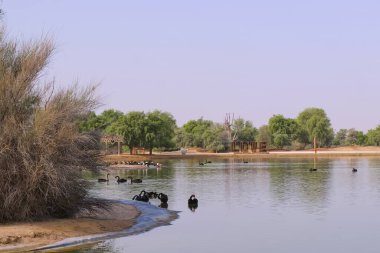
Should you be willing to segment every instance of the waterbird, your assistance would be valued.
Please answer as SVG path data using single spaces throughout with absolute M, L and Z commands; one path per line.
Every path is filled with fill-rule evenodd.
M 131 184 L 134 183 L 142 183 L 142 179 L 132 179 L 134 178 L 130 176 L 127 178 L 131 179 Z
M 127 182 L 127 180 L 123 178 L 118 177 L 120 176 L 115 176 L 116 179 L 117 177 L 117 183 L 122 183 Z
M 162 203 L 167 203 L 168 201 L 168 196 L 165 194 L 161 193 L 159 194 L 158 195 L 158 199 L 160 199 Z
M 158 194 L 155 192 L 148 192 L 146 193 L 149 199 L 156 198 L 157 198 Z
M 188 200 L 188 204 L 189 206 L 192 205 L 193 206 L 198 205 L 198 200 L 196 199 L 194 194 L 192 194 Z
M 358 171 L 355 167 L 354 169 L 353 167 L 352 172 L 357 172 Z
M 310 168 L 309 170 L 310 172 L 315 171 L 317 171 L 317 168 Z
M 199 161 L 199 165 L 202 166 L 205 164 L 201 162 L 200 163 Z
M 145 190 L 142 190 L 139 195 L 135 195 L 132 199 L 133 200 L 145 202 L 149 202 L 149 198 L 146 193 Z
M 107 179 L 101 178 L 98 179 L 98 182 L 108 182 L 109 180 L 109 178 L 108 178 L 110 174 L 107 173 L 106 178 L 107 176 Z

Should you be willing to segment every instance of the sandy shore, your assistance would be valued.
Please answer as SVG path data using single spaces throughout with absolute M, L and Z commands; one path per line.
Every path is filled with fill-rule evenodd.
M 320 157 L 342 157 L 353 156 L 380 157 L 380 147 L 375 147 L 371 146 L 367 147 L 355 146 L 350 147 L 326 148 L 319 148 L 316 153 L 312 150 L 289 151 L 279 150 L 272 150 L 267 152 L 257 153 L 221 153 L 199 152 L 189 152 L 185 155 L 182 155 L 179 151 L 169 152 L 155 153 L 151 155 L 146 154 L 142 155 L 131 155 L 127 154 L 115 155 L 108 155 L 104 157 L 104 160 L 108 162 L 113 163 L 120 161 L 130 161 L 134 160 L 138 161 L 147 160 L 159 161 L 159 160 L 182 159 L 197 159 L 201 161 L 208 159 L 231 159 L 235 158 L 240 159 L 262 159 L 282 157 L 311 157 L 316 155 Z
M 129 228 L 135 223 L 135 219 L 139 216 L 139 212 L 134 206 L 122 204 L 113 203 L 108 210 L 99 210 L 90 215 L 86 213 L 80 214 L 78 218 L 66 219 L 55 219 L 39 222 L 17 223 L 12 224 L 0 225 L 0 252 L 4 252 L 17 251 L 21 252 L 33 249 L 60 241 L 66 238 L 120 231 Z

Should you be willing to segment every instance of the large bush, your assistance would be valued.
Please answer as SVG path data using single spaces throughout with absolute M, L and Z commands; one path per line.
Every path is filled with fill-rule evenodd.
M 72 214 L 82 207 L 90 208 L 97 203 L 87 199 L 87 183 L 81 179 L 81 169 L 94 169 L 98 161 L 98 137 L 94 134 L 81 134 L 78 130 L 78 123 L 86 115 L 95 108 L 94 86 L 79 91 L 77 85 L 65 90 L 54 91 L 53 85 L 48 86 L 40 84 L 40 77 L 53 51 L 53 44 L 48 40 L 44 39 L 38 42 L 22 44 L 6 40 L 1 32 L 0 37 L 0 185 L 0 222 L 8 221 L 37 219 L 44 217 L 64 217 Z

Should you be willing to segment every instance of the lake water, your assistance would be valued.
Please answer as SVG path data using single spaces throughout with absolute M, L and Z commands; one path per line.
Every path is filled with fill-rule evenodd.
M 337 159 L 319 158 L 291 159 L 277 158 L 279 159 L 245 160 L 249 163 L 243 163 L 242 159 L 215 160 L 204 166 L 199 166 L 198 160 L 188 160 L 166 161 L 162 169 L 152 169 L 140 171 L 119 171 L 112 174 L 126 177 L 130 175 L 144 179 L 142 184 L 117 184 L 113 182 L 106 184 L 95 183 L 92 195 L 110 199 L 130 199 L 142 190 L 162 192 L 169 196 L 169 209 L 179 211 L 179 218 L 169 226 L 162 226 L 145 233 L 127 237 L 112 239 L 76 250 L 70 252 L 163 252 L 167 253 L 214 252 L 222 253 L 233 252 L 283 252 L 288 253 L 355 252 L 380 253 L 380 159 L 372 158 L 341 158 Z M 199 206 L 194 212 L 188 209 L 187 200 L 193 192 L 199 200 Z M 159 205 L 158 200 L 153 200 L 151 205 Z M 357 173 L 352 172 L 353 167 L 358 169 Z M 310 173 L 309 168 L 318 168 Z M 88 178 L 95 181 L 98 176 Z

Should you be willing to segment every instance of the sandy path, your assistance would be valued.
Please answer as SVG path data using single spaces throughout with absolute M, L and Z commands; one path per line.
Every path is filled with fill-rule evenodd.
M 28 250 L 46 245 L 62 240 L 66 238 L 73 237 L 110 232 L 114 232 L 123 230 L 132 226 L 139 213 L 135 207 L 129 205 L 119 204 L 112 204 L 109 210 L 99 210 L 94 214 L 90 215 L 83 213 L 80 218 L 66 219 L 56 219 L 40 222 L 16 223 L 14 224 L 0 225 L 0 252 L 9 252 L 10 250 L 21 251 Z

